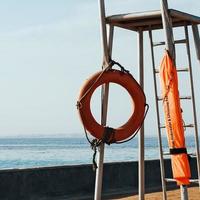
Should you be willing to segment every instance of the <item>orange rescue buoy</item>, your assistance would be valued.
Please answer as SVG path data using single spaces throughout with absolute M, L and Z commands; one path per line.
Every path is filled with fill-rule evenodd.
M 116 142 L 123 141 L 132 136 L 134 132 L 138 130 L 143 122 L 145 113 L 146 98 L 144 93 L 137 81 L 133 78 L 131 74 L 122 72 L 118 70 L 111 69 L 104 72 L 100 71 L 96 73 L 87 80 L 82 87 L 78 99 L 78 109 L 81 120 L 86 130 L 92 135 L 96 138 L 101 140 L 104 136 L 105 131 L 106 127 L 103 126 L 96 121 L 91 112 L 90 101 L 91 103 L 91 98 L 96 88 L 104 84 L 114 83 L 120 85 L 126 89 L 131 96 L 132 102 L 133 111 L 130 117 L 126 123 L 120 127 L 111 130 L 114 134 L 110 143 Z

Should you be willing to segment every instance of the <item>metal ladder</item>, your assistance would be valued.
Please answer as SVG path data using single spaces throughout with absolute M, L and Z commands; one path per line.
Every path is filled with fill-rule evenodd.
M 161 177 L 163 192 L 163 199 L 165 200 L 167 199 L 166 190 L 166 183 L 169 182 L 174 182 L 175 180 L 171 178 L 166 178 L 165 176 L 164 155 L 169 155 L 169 153 L 165 153 L 163 152 L 162 139 L 161 132 L 162 134 L 162 129 L 165 129 L 165 125 L 162 125 L 160 116 L 161 112 L 159 109 L 159 105 L 160 101 L 162 104 L 162 98 L 159 96 L 157 82 L 157 76 L 159 73 L 159 68 L 156 68 L 155 57 L 154 48 L 158 47 L 159 46 L 165 45 L 165 42 L 153 42 L 153 34 L 151 28 L 149 29 L 149 33 L 151 52 L 152 66 L 155 95 L 155 99 L 157 118 L 157 122 L 158 138 L 160 159 Z M 195 155 L 197 160 L 198 179 L 191 179 L 190 182 L 196 182 L 200 185 L 200 158 L 199 145 L 198 132 L 197 119 L 195 102 L 194 89 L 193 80 L 192 67 L 191 56 L 190 47 L 190 43 L 188 31 L 188 26 L 184 25 L 184 32 L 185 38 L 180 40 L 175 40 L 174 43 L 174 49 L 177 44 L 182 44 L 186 45 L 187 56 L 188 66 L 187 68 L 177 68 L 177 73 L 185 72 L 190 74 L 189 75 L 191 92 L 191 96 L 180 96 L 181 101 L 182 100 L 191 101 L 192 103 L 193 119 L 194 123 L 192 124 L 185 124 L 184 127 L 187 128 L 194 128 L 195 135 L 194 133 L 196 149 L 196 151 Z M 199 43 L 196 38 L 195 44 L 195 46 L 197 42 Z M 194 38 L 195 40 L 195 34 L 193 29 Z M 197 52 L 197 59 L 198 57 L 198 50 Z

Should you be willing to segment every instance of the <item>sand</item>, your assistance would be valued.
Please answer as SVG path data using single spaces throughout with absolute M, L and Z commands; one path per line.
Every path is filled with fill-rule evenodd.
M 188 189 L 189 199 L 190 200 L 200 200 L 200 191 L 199 187 L 192 187 Z M 167 194 L 168 200 L 180 200 L 181 198 L 180 194 L 180 190 L 170 190 L 172 191 L 168 191 Z M 145 195 L 145 200 L 162 200 L 162 192 L 157 192 L 153 193 L 150 193 Z M 134 195 L 134 196 L 122 198 L 115 198 L 111 200 L 138 200 L 138 196 L 136 195 Z

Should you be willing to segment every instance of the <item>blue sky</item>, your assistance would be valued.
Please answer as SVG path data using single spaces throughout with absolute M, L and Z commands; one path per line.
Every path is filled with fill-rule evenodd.
M 0 2 L 0 88 L 1 95 L 0 104 L 0 134 L 9 136 L 22 135 L 51 135 L 59 134 L 74 135 L 81 135 L 83 131 L 76 110 L 76 101 L 78 94 L 80 88 L 86 78 L 101 68 L 101 62 L 102 54 L 100 38 L 98 5 L 98 1 L 90 0 L 42 0 L 29 1 L 21 0 L 7 0 Z M 117 29 L 114 47 L 113 57 L 118 61 L 126 66 L 133 74 L 137 79 L 137 34 Z M 114 86 L 111 86 L 111 100 L 109 112 L 109 123 L 114 126 L 122 124 L 127 118 L 130 112 L 130 105 L 127 103 L 120 105 L 122 101 L 129 102 L 129 98 L 125 92 Z M 111 14 L 138 11 L 159 9 L 159 0 L 152 0 L 147 4 L 145 0 L 135 1 L 137 0 L 109 0 L 107 3 L 107 13 Z M 196 15 L 200 15 L 200 2 L 193 0 L 173 1 L 169 1 L 171 7 Z M 147 98 L 150 104 L 153 104 L 152 95 L 153 88 L 148 83 L 153 81 L 148 75 L 151 71 L 151 63 L 149 63 L 150 52 L 148 51 L 145 56 L 146 59 L 145 64 L 149 66 L 146 77 L 146 86 Z M 99 106 L 100 102 L 99 93 L 95 92 L 94 98 L 92 106 L 94 114 L 99 120 Z M 153 120 L 155 123 L 155 107 L 152 105 L 147 121 L 147 127 L 151 126 Z M 148 131 L 148 135 L 155 134 L 155 127 Z M 148 38 L 145 34 L 146 41 L 145 44 L 148 50 Z M 195 61 L 193 65 L 199 65 Z

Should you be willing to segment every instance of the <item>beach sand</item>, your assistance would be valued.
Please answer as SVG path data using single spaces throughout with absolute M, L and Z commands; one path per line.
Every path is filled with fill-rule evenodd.
M 188 188 L 189 200 L 200 200 L 200 191 L 199 187 L 190 187 L 192 188 Z M 167 192 L 167 194 L 168 200 L 180 200 L 181 198 L 180 194 L 180 190 L 178 189 L 176 190 L 172 190 Z M 153 193 L 149 193 L 145 195 L 145 200 L 162 200 L 162 192 L 157 192 Z M 138 195 L 133 195 L 135 196 L 131 196 L 122 198 L 115 198 L 111 200 L 138 200 Z

